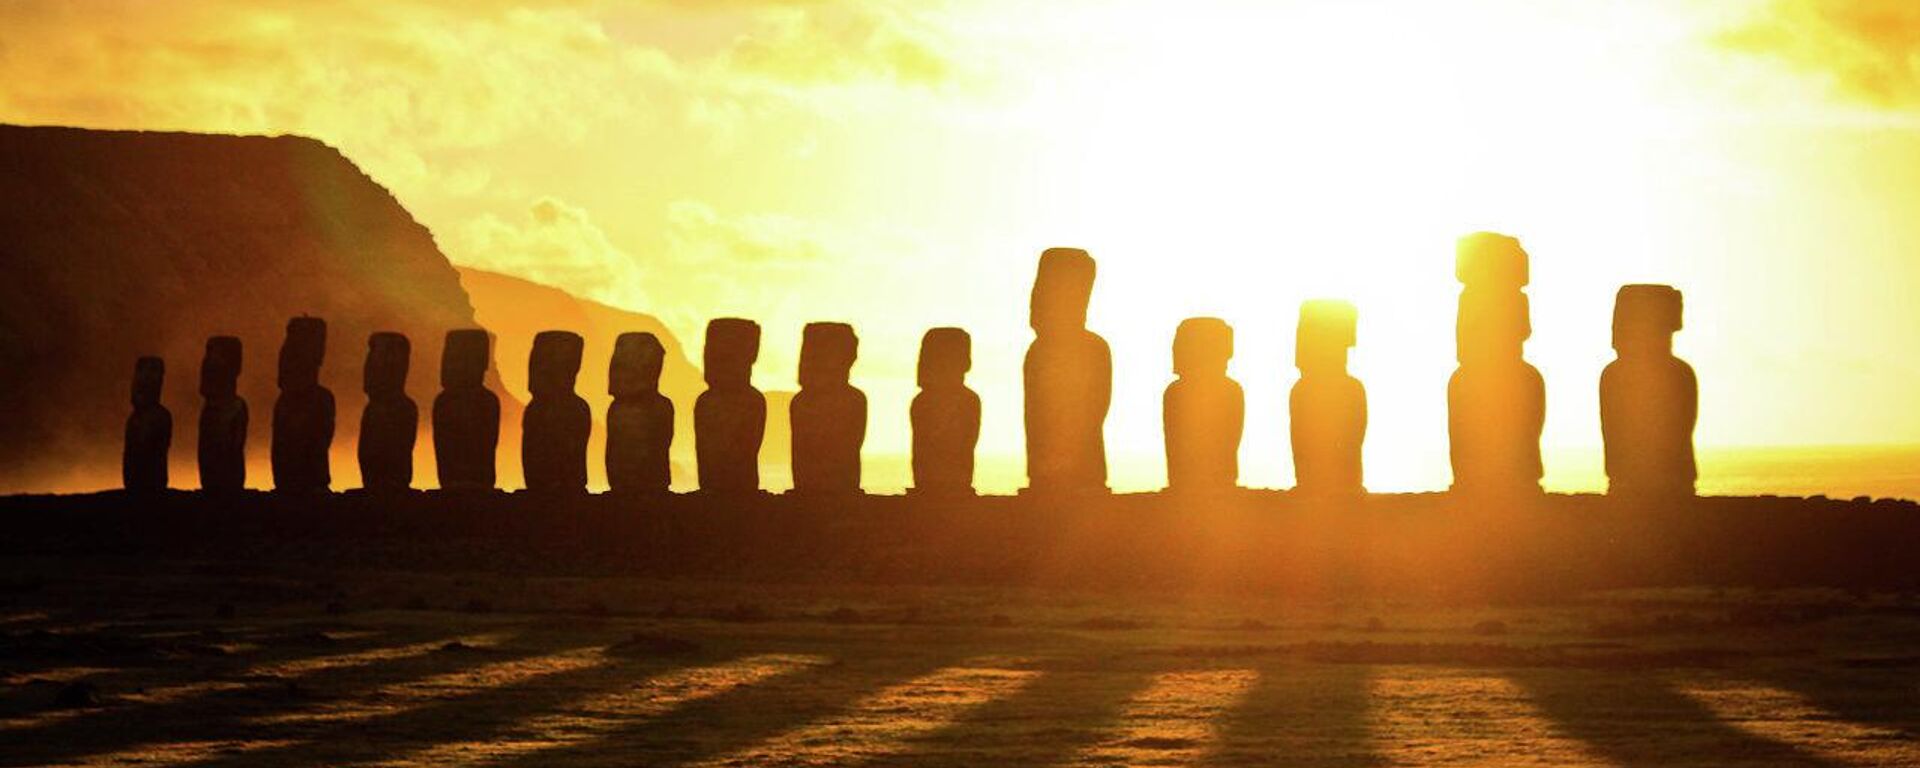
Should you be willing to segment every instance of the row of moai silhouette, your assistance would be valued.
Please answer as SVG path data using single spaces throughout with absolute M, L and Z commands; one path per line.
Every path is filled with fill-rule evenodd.
M 1467 493 L 1539 492 L 1545 382 L 1522 354 L 1531 329 L 1527 301 L 1528 255 L 1512 237 L 1478 232 L 1460 241 L 1455 272 L 1463 284 L 1456 330 L 1459 367 L 1449 382 L 1449 432 L 1456 491 Z M 1085 250 L 1054 248 L 1042 253 L 1031 297 L 1030 323 L 1036 335 L 1023 364 L 1029 492 L 1043 494 L 1103 493 L 1108 489 L 1103 427 L 1111 399 L 1112 356 L 1105 341 L 1085 326 L 1096 266 Z M 1672 355 L 1672 335 L 1681 328 L 1681 294 L 1666 286 L 1628 285 L 1616 297 L 1613 343 L 1620 356 L 1601 377 L 1602 423 L 1611 493 L 1690 494 L 1695 480 L 1691 435 L 1698 406 L 1693 370 Z M 1366 389 L 1346 368 L 1357 339 L 1357 312 L 1349 302 L 1315 299 L 1301 306 L 1296 337 L 1298 380 L 1290 394 L 1291 436 L 1298 491 L 1316 496 L 1364 493 L 1361 453 L 1367 425 Z M 1238 447 L 1244 428 L 1244 392 L 1226 373 L 1233 351 L 1233 329 L 1219 318 L 1182 321 L 1173 342 L 1175 380 L 1163 394 L 1163 414 L 1169 490 L 1222 493 L 1238 485 Z M 794 493 L 853 494 L 861 490 L 860 455 L 867 423 L 867 398 L 849 381 L 859 339 L 845 323 L 811 323 L 803 330 L 799 391 L 790 407 Z M 695 448 L 700 489 L 718 493 L 757 492 L 767 403 L 750 379 L 760 345 L 760 327 L 749 319 L 719 318 L 708 324 L 703 362 L 708 389 L 695 401 Z M 918 371 L 920 391 L 911 404 L 913 494 L 970 494 L 982 406 L 964 380 L 971 364 L 971 337 L 959 328 L 935 328 L 923 336 Z M 658 390 L 666 349 L 652 334 L 626 333 L 617 338 L 609 369 L 607 476 L 615 492 L 666 492 L 669 486 L 675 405 Z M 533 340 L 522 447 L 526 486 L 534 492 L 584 491 L 591 408 L 575 391 L 585 341 L 569 331 L 545 331 Z M 447 489 L 493 489 L 501 404 L 484 385 L 491 339 L 484 329 L 462 329 L 447 334 L 432 419 L 440 485 Z M 325 321 L 301 316 L 290 321 L 281 353 L 271 461 L 275 489 L 312 493 L 328 488 L 335 401 L 318 380 L 326 343 Z M 384 332 L 371 335 L 362 380 L 367 397 L 357 453 L 367 489 L 410 488 L 419 412 L 405 391 L 411 347 L 405 336 Z M 204 489 L 233 490 L 244 485 L 247 406 L 235 391 L 242 350 L 238 338 L 209 338 L 201 376 L 200 472 Z M 172 418 L 158 400 L 165 362 L 138 359 L 122 466 L 128 489 L 165 488 Z

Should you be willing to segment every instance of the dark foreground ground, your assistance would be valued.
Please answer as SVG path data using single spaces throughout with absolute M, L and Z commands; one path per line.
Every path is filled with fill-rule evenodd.
M 113 556 L 42 558 L 0 558 L 0 764 L 11 765 L 1152 765 L 1920 765 L 1920 605 L 1898 597 L 1810 590 L 1681 589 L 1596 593 L 1525 605 L 1378 600 L 1352 603 L 1011 588 L 738 584 L 249 563 L 246 559 L 154 561 Z

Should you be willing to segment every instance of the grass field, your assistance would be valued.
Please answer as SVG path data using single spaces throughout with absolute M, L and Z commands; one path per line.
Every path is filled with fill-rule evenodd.
M 1251 599 L 990 590 L 727 585 L 96 561 L 81 563 L 14 559 L 0 562 L 0 764 L 11 765 L 1280 765 L 1920 765 L 1920 607 L 1900 599 L 1837 594 L 1682 591 L 1596 595 L 1552 605 L 1289 604 Z

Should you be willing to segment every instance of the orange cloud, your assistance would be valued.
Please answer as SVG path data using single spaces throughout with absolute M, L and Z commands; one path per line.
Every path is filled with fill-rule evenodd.
M 1906 109 L 1920 106 L 1920 4 L 1907 0 L 1776 0 L 1762 15 L 1723 35 L 1719 41 L 1731 49 L 1778 59 L 1797 68 L 1829 79 L 1839 96 L 1887 109 Z

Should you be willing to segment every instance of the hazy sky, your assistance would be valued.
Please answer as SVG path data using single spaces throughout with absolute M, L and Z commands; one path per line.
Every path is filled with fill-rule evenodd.
M 1608 360 L 1611 296 L 1622 282 L 1670 282 L 1686 292 L 1687 326 L 1676 346 L 1700 374 L 1702 446 L 1915 442 L 1920 417 L 1920 5 L 1906 0 L 1483 0 L 1476 2 L 712 2 L 60 2 L 0 3 L 0 121 L 101 127 L 310 134 L 338 146 L 414 210 L 454 261 L 524 276 L 665 319 L 695 350 L 706 317 L 741 314 L 765 324 L 762 388 L 791 388 L 802 323 L 820 318 L 854 322 L 864 342 L 854 378 L 871 396 L 870 456 L 905 451 L 914 354 L 924 328 L 953 323 L 975 333 L 974 385 L 986 400 L 983 485 L 1018 486 L 1018 372 L 1034 258 L 1051 244 L 1088 247 L 1101 264 L 1090 324 L 1113 344 L 1117 383 L 1108 433 L 1119 488 L 1160 485 L 1159 391 L 1170 378 L 1169 342 L 1181 317 L 1221 315 L 1239 329 L 1235 373 L 1249 393 L 1242 477 L 1251 485 L 1289 485 L 1285 406 L 1297 303 L 1308 296 L 1349 297 L 1362 311 L 1354 369 L 1370 389 L 1369 481 L 1380 491 L 1446 485 L 1444 390 L 1452 365 L 1453 239 L 1477 228 L 1517 234 L 1533 255 L 1534 361 L 1548 380 L 1548 445 L 1597 447 L 1597 373 Z M 1597 453 L 1549 453 L 1550 486 L 1596 486 Z

